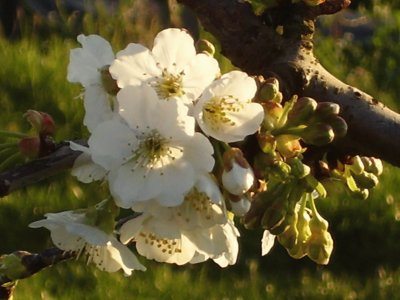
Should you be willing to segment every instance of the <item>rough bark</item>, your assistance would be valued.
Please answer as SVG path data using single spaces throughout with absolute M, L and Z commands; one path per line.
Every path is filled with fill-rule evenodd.
M 302 3 L 290 4 L 291 1 L 279 0 L 277 6 L 266 11 L 260 16 L 254 14 L 250 5 L 244 1 L 232 0 L 222 0 L 218 1 L 210 0 L 177 0 L 182 4 L 191 8 L 195 13 L 206 30 L 212 33 L 221 43 L 222 53 L 236 66 L 252 75 L 276 76 L 280 80 L 284 94 L 287 98 L 294 94 L 312 97 L 319 101 L 328 101 L 338 103 L 341 107 L 341 116 L 348 122 L 349 130 L 347 136 L 335 145 L 344 153 L 378 157 L 396 166 L 400 166 L 400 115 L 386 107 L 371 96 L 357 89 L 342 82 L 329 73 L 316 59 L 313 52 L 314 21 L 319 15 L 336 13 L 350 4 L 350 0 L 327 0 L 324 4 L 314 7 L 308 7 Z M 277 29 L 282 30 L 283 34 L 278 34 Z

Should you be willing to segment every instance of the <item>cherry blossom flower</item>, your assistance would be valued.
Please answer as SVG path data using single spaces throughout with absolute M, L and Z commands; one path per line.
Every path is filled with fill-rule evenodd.
M 220 79 L 216 80 L 207 87 L 195 105 L 193 112 L 196 119 L 200 127 L 205 134 L 223 142 L 229 143 L 243 140 L 246 136 L 255 133 L 259 128 L 264 116 L 263 108 L 260 104 L 250 102 L 255 94 L 257 89 L 255 81 L 245 73 L 240 71 L 233 71 L 223 75 Z
M 202 92 L 216 77 L 219 73 L 219 67 L 217 61 L 213 58 L 203 53 L 196 54 L 193 38 L 185 31 L 181 29 L 172 28 L 161 31 L 155 38 L 152 51 L 140 44 L 131 43 L 123 50 L 117 53 L 117 58 L 110 68 L 110 72 L 117 81 L 120 88 L 132 85 L 141 85 L 144 81 L 156 91 L 160 99 L 165 99 L 169 100 L 173 99 L 178 100 L 190 107 Z
M 239 234 L 233 223 L 227 217 L 223 205 L 222 196 L 215 182 L 207 176 L 203 176 L 185 197 L 185 201 L 180 206 L 172 207 L 163 207 L 153 201 L 137 204 L 132 208 L 136 211 L 144 211 L 142 215 L 126 222 L 120 229 L 121 240 L 124 244 L 134 239 L 138 253 L 149 259 L 153 259 L 160 262 L 174 263 L 180 265 L 188 263 L 198 263 L 211 258 L 222 267 L 236 263 L 238 248 L 237 238 Z
M 68 66 L 68 72 L 67 77 L 68 81 L 73 82 L 81 83 L 85 89 L 84 96 L 84 101 L 85 113 L 84 123 L 87 127 L 89 131 L 93 131 L 96 126 L 103 121 L 108 120 L 114 117 L 113 107 L 114 97 L 107 93 L 103 85 L 101 72 L 105 66 L 109 66 L 115 58 L 113 51 L 109 43 L 101 37 L 96 35 L 92 35 L 86 36 L 82 34 L 77 37 L 77 41 L 82 44 L 82 48 L 72 49 L 70 53 L 70 62 Z
M 205 136 L 194 131 L 194 118 L 187 115 L 187 107 L 177 102 L 161 102 L 152 88 L 144 86 L 130 86 L 123 89 L 117 95 L 119 101 L 124 106 L 119 110 L 123 120 L 111 120 L 101 123 L 96 127 L 88 141 L 93 162 L 101 166 L 109 172 L 108 177 L 111 192 L 120 207 L 129 208 L 136 202 L 156 198 L 162 206 L 175 206 L 182 203 L 185 195 L 193 186 L 199 175 L 208 173 L 212 170 L 214 162 L 212 145 Z
M 144 271 L 145 267 L 139 262 L 134 254 L 125 246 L 118 241 L 113 235 L 105 233 L 99 229 L 88 224 L 90 221 L 87 217 L 86 212 L 68 211 L 57 213 L 49 213 L 45 215 L 46 219 L 41 220 L 34 222 L 29 225 L 32 228 L 44 227 L 50 230 L 53 243 L 62 250 L 75 252 L 79 255 L 84 254 L 88 256 L 88 263 L 93 262 L 99 269 L 109 272 L 115 272 L 122 269 L 127 276 L 131 275 L 133 270 L 140 270 Z

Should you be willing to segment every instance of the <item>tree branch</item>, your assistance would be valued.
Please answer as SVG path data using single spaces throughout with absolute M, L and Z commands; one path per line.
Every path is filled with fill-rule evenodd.
M 276 76 L 281 81 L 283 92 L 287 100 L 291 95 L 308 96 L 318 101 L 330 101 L 341 105 L 341 116 L 347 121 L 349 128 L 348 135 L 336 144 L 339 150 L 352 154 L 358 154 L 377 157 L 400 167 L 400 116 L 380 103 L 371 96 L 353 87 L 347 85 L 333 76 L 318 62 L 313 53 L 314 18 L 323 14 L 332 14 L 348 6 L 349 0 L 329 0 L 318 7 L 308 7 L 302 3 L 291 4 L 284 1 L 279 5 L 266 11 L 261 17 L 254 14 L 250 5 L 246 2 L 234 0 L 222 0 L 218 1 L 210 0 L 177 0 L 193 10 L 200 20 L 205 29 L 210 32 L 220 41 L 223 54 L 229 58 L 234 65 L 252 75 Z M 278 25 L 282 34 L 277 34 Z
M 82 152 L 71 150 L 67 141 L 58 145 L 55 151 L 49 155 L 20 166 L 11 170 L 4 172 L 0 174 L 0 198 L 5 196 L 15 190 L 17 190 L 40 181 L 72 167 L 75 160 Z M 84 141 L 74 141 L 77 143 L 84 144 Z

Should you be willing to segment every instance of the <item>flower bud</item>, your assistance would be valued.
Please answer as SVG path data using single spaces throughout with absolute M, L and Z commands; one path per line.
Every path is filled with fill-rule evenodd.
M 362 173 L 358 175 L 354 174 L 353 173 L 353 177 L 357 185 L 360 189 L 371 189 L 377 186 L 379 182 L 379 180 L 377 176 L 371 173 L 365 172 Z
M 333 241 L 331 236 L 329 232 L 327 231 L 328 227 L 328 222 L 320 216 L 315 216 L 310 220 L 310 225 L 311 235 L 307 243 L 307 253 L 308 257 L 317 263 L 324 265 L 328 264 L 333 248 Z
M 287 125 L 294 126 L 303 125 L 301 124 L 306 124 L 314 113 L 315 110 L 317 106 L 317 102 L 313 99 L 308 97 L 301 97 L 295 102 L 293 107 L 289 113 L 288 114 L 288 118 Z
M 298 215 L 298 220 L 296 226 L 298 233 L 297 242 L 295 246 L 287 250 L 290 256 L 296 259 L 299 259 L 307 255 L 307 242 L 311 235 L 311 232 L 309 224 L 310 222 L 310 217 L 306 210 L 302 211 L 304 212 L 299 212 Z
M 235 202 L 231 197 L 230 201 L 230 205 L 231 207 L 230 211 L 235 215 L 241 217 L 245 215 L 250 209 L 251 205 L 251 203 L 247 197 L 245 196 L 243 196 L 236 200 Z
M 262 104 L 264 111 L 264 119 L 262 125 L 263 129 L 267 131 L 271 131 L 276 128 L 279 120 L 283 112 L 283 106 L 278 103 L 270 101 L 262 103 Z
M 295 157 L 304 152 L 302 147 L 297 136 L 289 135 L 284 134 L 286 135 L 280 135 L 276 137 L 276 150 L 282 155 L 287 158 L 290 158 Z
M 52 117 L 48 114 L 44 112 L 40 112 L 35 110 L 28 110 L 23 116 L 31 125 L 33 129 L 39 133 L 39 135 L 48 135 L 52 136 L 54 135 L 56 130 L 55 123 Z
M 264 153 L 274 153 L 276 148 L 276 140 L 274 136 L 270 134 L 264 133 L 258 133 L 257 136 L 258 143 L 261 149 Z
M 268 79 L 261 83 L 261 85 L 257 92 L 256 98 L 261 102 L 265 102 L 269 101 L 279 103 L 282 101 L 282 94 L 279 90 L 279 81 L 275 78 L 268 78 Z
M 205 39 L 201 39 L 197 41 L 195 46 L 198 53 L 202 53 L 207 55 L 213 57 L 215 53 L 215 48 L 213 44 L 209 41 Z
M 35 159 L 35 158 L 39 157 L 41 145 L 41 142 L 39 137 L 27 137 L 21 139 L 18 144 L 19 150 L 24 156 L 30 159 Z
M 291 174 L 295 177 L 299 179 L 303 178 L 308 175 L 309 175 L 311 171 L 310 167 L 303 163 L 300 159 L 295 157 L 296 158 L 294 158 L 287 160 L 287 161 L 291 168 Z
M 340 111 L 340 107 L 338 104 L 330 102 L 319 102 L 317 105 L 315 112 L 315 115 L 318 119 L 323 121 L 324 119 L 333 115 L 338 115 Z
M 305 143 L 317 146 L 323 146 L 333 141 L 334 137 L 334 132 L 331 126 L 327 124 L 323 123 L 315 123 L 310 126 L 306 127 L 302 133 L 300 133 L 301 138 L 302 138 Z
M 239 148 L 231 148 L 224 153 L 223 157 L 224 165 L 224 169 L 222 175 L 222 183 L 225 189 L 230 193 L 234 195 L 242 195 L 250 189 L 254 183 L 254 174 L 252 168 L 244 157 L 243 154 Z
M 333 129 L 335 137 L 344 137 L 347 133 L 348 127 L 346 121 L 341 117 L 336 115 L 326 119 L 325 120 Z
M 118 93 L 120 89 L 117 84 L 117 80 L 113 79 L 109 71 L 109 65 L 105 65 L 107 66 L 104 66 L 100 69 L 101 79 L 102 84 L 105 91 L 109 94 L 113 96 L 114 96 Z
M 299 233 L 296 226 L 298 221 L 298 213 L 294 211 L 293 212 L 289 214 L 290 213 L 287 214 L 285 220 L 288 224 L 287 228 L 281 233 L 277 236 L 278 240 L 281 245 L 287 249 L 290 249 L 294 247 L 297 243 L 298 235 Z
M 350 170 L 355 174 L 358 175 L 362 174 L 364 171 L 364 166 L 363 161 L 362 161 L 360 156 L 357 155 L 357 156 L 352 157 L 350 166 L 348 164 Z
M 382 174 L 383 170 L 383 165 L 381 160 L 377 158 L 372 157 L 368 157 L 362 156 L 361 159 L 364 165 L 364 170 L 367 172 L 374 174 L 378 176 Z

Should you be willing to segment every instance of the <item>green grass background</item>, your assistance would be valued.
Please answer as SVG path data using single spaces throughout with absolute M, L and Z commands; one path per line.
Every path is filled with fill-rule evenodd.
M 400 173 L 398 169 L 386 164 L 379 188 L 373 191 L 369 199 L 362 201 L 341 196 L 320 200 L 319 205 L 322 214 L 329 220 L 335 247 L 330 264 L 324 267 L 317 266 L 306 258 L 293 261 L 278 244 L 267 257 L 260 257 L 260 242 L 262 230 L 248 232 L 241 228 L 240 251 L 237 265 L 222 269 L 211 262 L 180 267 L 143 261 L 148 268 L 147 272 L 136 272 L 128 279 L 120 273 L 111 274 L 100 272 L 93 266 L 80 261 L 69 261 L 47 269 L 17 284 L 14 295 L 14 300 L 37 299 L 399 299 L 400 281 L 400 201 L 398 196 Z M 179 11 L 174 11 L 170 19 L 164 20 L 150 11 L 143 1 L 122 1 L 123 5 L 113 17 L 100 7 L 97 17 L 86 16 L 81 26 L 65 14 L 54 27 L 34 25 L 29 17 L 21 21 L 22 38 L 12 41 L 0 36 L 0 104 L 1 110 L 0 129 L 27 130 L 28 126 L 21 116 L 28 108 L 49 112 L 58 124 L 57 141 L 88 136 L 82 125 L 83 111 L 82 103 L 77 97 L 82 91 L 79 85 L 67 83 L 66 75 L 70 49 L 77 47 L 75 36 L 80 32 L 100 34 L 112 43 L 115 51 L 122 49 L 129 42 L 141 42 L 150 46 L 155 33 L 170 23 L 179 23 Z M 338 77 L 369 92 L 395 110 L 399 110 L 400 102 L 396 97 L 399 93 L 399 58 L 397 29 L 400 21 L 398 10 L 392 9 L 385 23 L 380 23 L 369 45 L 361 45 L 321 35 L 317 36 L 317 53 L 321 61 Z M 47 230 L 34 230 L 27 227 L 30 222 L 42 218 L 44 213 L 84 207 L 89 203 L 96 203 L 104 197 L 106 191 L 98 188 L 97 184 L 85 185 L 76 181 L 66 172 L 39 184 L 17 192 L 0 200 L 0 253 L 9 253 L 16 250 L 39 251 L 52 246 Z M 380 22 L 385 18 L 384 1 L 363 13 Z M 232 68 L 227 59 L 218 56 L 224 72 Z M 332 19 L 325 18 L 325 22 L 328 27 Z

